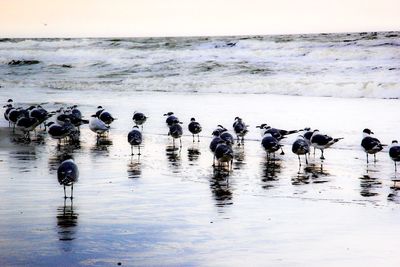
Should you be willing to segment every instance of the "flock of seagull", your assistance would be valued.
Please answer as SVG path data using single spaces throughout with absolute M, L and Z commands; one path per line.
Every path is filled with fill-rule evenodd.
M 30 141 L 30 133 L 43 125 L 50 137 L 58 140 L 59 145 L 66 140 L 79 140 L 80 128 L 83 124 L 88 124 L 90 130 L 97 134 L 97 140 L 108 134 L 110 125 L 116 118 L 102 107 L 98 106 L 97 111 L 92 115 L 90 120 L 86 120 L 76 105 L 49 112 L 39 105 L 33 105 L 27 108 L 15 107 L 12 99 L 9 99 L 5 106 L 4 118 L 9 122 L 9 127 L 23 131 L 25 141 Z M 292 145 L 292 152 L 297 155 L 301 166 L 300 156 L 304 156 L 307 165 L 310 148 L 314 146 L 314 156 L 316 148 L 321 151 L 320 159 L 325 159 L 323 151 L 344 138 L 335 138 L 320 133 L 318 129 L 312 130 L 308 128 L 296 130 L 286 130 L 274 128 L 264 123 L 258 126 L 262 137 L 261 144 L 267 154 L 267 159 L 274 157 L 276 152 L 281 150 L 281 155 L 285 154 L 280 141 L 289 135 L 301 132 Z M 233 146 L 235 142 L 233 135 L 221 124 L 212 133 L 213 137 L 209 146 L 214 155 L 213 162 L 213 167 L 222 167 L 227 164 L 228 170 L 232 169 L 233 158 Z M 73 199 L 73 184 L 78 181 L 79 174 L 78 167 L 70 156 L 62 162 L 58 168 L 57 173 L 59 183 L 64 186 L 64 197 L 66 198 L 66 186 L 71 186 L 70 198 Z M 138 151 L 137 155 L 141 156 L 140 149 L 143 140 L 142 135 L 143 125 L 148 118 L 145 114 L 135 111 L 132 118 L 134 125 L 127 136 L 127 140 L 131 147 L 131 155 L 134 156 L 134 146 Z M 364 129 L 361 145 L 366 153 L 368 163 L 368 154 L 373 154 L 376 162 L 376 154 L 386 146 L 373 136 L 373 132 L 369 129 Z M 166 123 L 169 129 L 168 135 L 172 137 L 173 146 L 175 147 L 175 140 L 179 139 L 179 146 L 182 147 L 181 138 L 183 134 L 182 123 L 171 111 L 163 115 L 166 116 Z M 248 131 L 248 127 L 240 117 L 236 117 L 232 126 L 236 137 L 237 146 L 244 145 L 244 138 Z M 397 140 L 393 140 L 388 154 L 394 162 L 396 172 L 397 170 L 397 163 L 400 159 L 400 146 Z M 200 142 L 199 134 L 202 130 L 201 124 L 192 117 L 188 127 L 194 141 Z M 54 120 L 47 122 L 52 116 Z

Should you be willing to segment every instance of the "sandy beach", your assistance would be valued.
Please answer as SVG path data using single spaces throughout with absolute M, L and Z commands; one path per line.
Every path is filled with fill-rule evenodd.
M 41 103 L 50 110 L 65 105 L 78 104 L 85 117 L 89 117 L 100 103 L 119 119 L 113 123 L 108 138 L 97 144 L 95 135 L 85 126 L 81 128 L 80 144 L 76 146 L 63 145 L 57 150 L 57 142 L 41 131 L 29 145 L 16 141 L 2 117 L 0 149 L 0 266 L 49 266 L 62 265 L 115 266 L 120 263 L 124 266 L 266 266 L 398 266 L 400 259 L 396 253 L 398 245 L 400 198 L 392 180 L 398 178 L 386 149 L 377 155 L 378 162 L 367 164 L 360 143 L 362 130 L 367 127 L 373 130 L 381 141 L 388 144 L 393 139 L 399 139 L 398 100 L 387 99 L 303 97 L 260 94 L 166 93 L 87 91 L 59 91 L 55 94 L 44 91 L 30 94 L 29 88 L 11 93 L 1 92 L 2 99 L 13 98 L 23 105 Z M 317 128 L 328 135 L 345 138 L 325 152 L 326 161 L 321 162 L 318 151 L 307 166 L 299 167 L 297 157 L 290 150 L 296 135 L 283 140 L 285 155 L 278 155 L 275 161 L 268 162 L 260 143 L 261 138 L 255 126 L 265 122 L 282 129 Z M 233 120 L 238 115 L 251 127 L 244 146 L 234 146 L 235 159 L 231 173 L 215 172 L 212 166 L 212 155 L 208 147 L 213 129 L 220 123 L 231 131 Z M 65 153 L 72 155 L 80 170 L 80 179 L 74 188 L 73 204 L 68 198 L 64 203 L 62 187 L 57 183 L 56 170 Z M 144 111 L 149 117 L 143 129 L 144 142 L 140 159 L 130 156 L 130 147 L 126 140 L 127 133 L 132 126 L 131 118 L 134 110 Z M 163 113 L 173 111 L 185 124 L 182 150 L 172 150 Z M 191 117 L 195 117 L 203 126 L 200 143 L 193 143 L 186 127 Z

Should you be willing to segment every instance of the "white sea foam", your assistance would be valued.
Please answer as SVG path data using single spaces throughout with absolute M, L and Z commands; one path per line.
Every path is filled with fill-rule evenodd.
M 14 88 L 32 88 L 52 90 L 88 90 L 151 91 L 216 93 L 260 93 L 287 95 L 368 98 L 400 98 L 400 66 L 400 49 L 399 32 L 388 33 L 307 35 L 236 37 L 162 38 L 90 39 L 54 39 L 0 40 L 0 85 L 4 88 L 10 90 Z M 8 66 L 10 60 L 39 60 L 40 64 L 21 66 Z

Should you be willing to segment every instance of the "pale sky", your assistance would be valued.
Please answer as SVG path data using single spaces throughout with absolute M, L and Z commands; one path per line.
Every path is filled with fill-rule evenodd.
M 147 36 L 179 36 L 220 35 L 275 34 L 336 32 L 377 31 L 400 30 L 400 0 L 248 0 L 96 0 L 0 0 L 0 38 L 9 37 L 124 37 Z

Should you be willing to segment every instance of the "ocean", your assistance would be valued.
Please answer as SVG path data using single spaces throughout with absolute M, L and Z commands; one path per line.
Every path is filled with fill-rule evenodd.
M 38 89 L 51 91 L 74 90 L 149 92 L 264 94 L 361 98 L 400 98 L 400 92 L 400 32 L 365 32 L 359 33 L 297 35 L 210 37 L 128 38 L 44 39 L 0 39 L 0 85 L 3 90 L 21 90 L 28 88 L 34 91 Z M 8 64 L 13 61 L 22 61 L 12 65 Z

